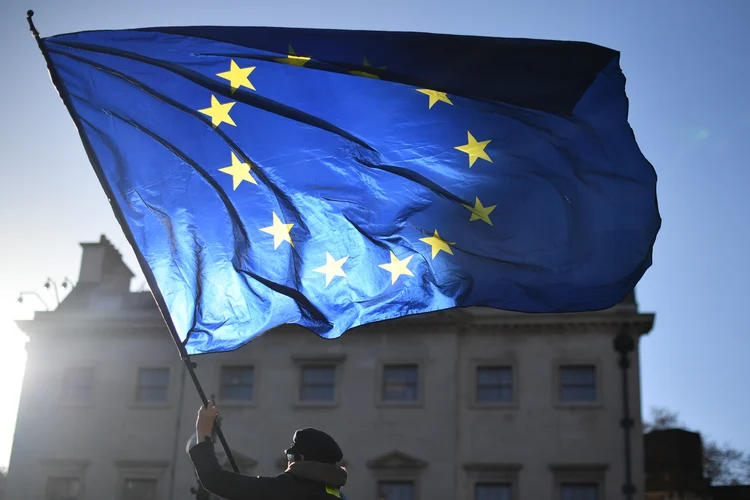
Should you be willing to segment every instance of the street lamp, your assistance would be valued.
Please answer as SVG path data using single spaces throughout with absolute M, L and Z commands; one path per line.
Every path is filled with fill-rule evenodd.
M 32 295 L 36 297 L 44 306 L 47 311 L 49 311 L 50 310 L 47 304 L 38 293 L 31 291 L 23 291 L 21 292 L 20 292 L 17 300 L 19 304 L 20 304 L 24 302 L 24 296 L 27 295 Z
M 44 288 L 48 290 L 49 290 L 52 286 L 54 291 L 57 304 L 58 307 L 60 303 L 59 298 L 58 288 L 57 285 L 55 281 L 48 277 L 45 283 L 44 284 Z

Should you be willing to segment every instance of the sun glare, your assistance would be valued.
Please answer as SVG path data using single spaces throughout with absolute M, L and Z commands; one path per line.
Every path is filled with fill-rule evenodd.
M 26 360 L 25 345 L 27 338 L 17 327 L 12 318 L 12 311 L 7 308 L 0 307 L 0 353 L 2 353 L 2 362 L 0 362 L 0 392 L 3 396 L 3 400 L 6 405 L 6 411 L 0 412 L 0 468 L 6 468 L 9 463 L 11 449 Z

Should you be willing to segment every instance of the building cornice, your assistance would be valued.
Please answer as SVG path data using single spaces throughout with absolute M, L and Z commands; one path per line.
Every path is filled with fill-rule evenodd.
M 392 451 L 367 461 L 366 466 L 371 469 L 382 470 L 386 470 L 395 469 L 400 470 L 409 469 L 416 470 L 421 469 L 427 466 L 428 462 L 418 458 L 409 455 L 399 450 L 394 450 Z
M 549 465 L 549 469 L 554 472 L 575 472 L 583 470 L 588 471 L 598 471 L 603 472 L 609 470 L 609 464 L 603 463 L 553 463 Z
M 492 321 L 472 322 L 468 325 L 469 329 L 480 332 L 489 331 L 493 333 L 526 333 L 532 331 L 541 331 L 548 332 L 553 331 L 582 333 L 589 332 L 599 332 L 603 333 L 618 332 L 625 328 L 629 333 L 640 335 L 649 333 L 653 327 L 655 317 L 654 313 L 596 312 L 594 313 L 539 314 L 526 314 L 517 316 L 495 317 Z
M 525 334 L 559 332 L 592 333 L 616 333 L 626 329 L 630 334 L 637 335 L 647 334 L 653 328 L 655 315 L 651 313 L 640 313 L 634 308 L 617 308 L 598 312 L 551 314 L 536 314 L 495 311 L 476 314 L 467 309 L 455 309 L 405 317 L 385 322 L 379 322 L 356 327 L 343 335 L 408 331 L 414 333 L 456 332 L 460 334 L 506 334 L 521 333 Z M 16 322 L 20 329 L 30 337 L 108 335 L 152 335 L 161 336 L 168 335 L 166 325 L 159 311 L 155 308 L 146 310 L 102 311 L 64 311 L 37 312 L 34 319 Z M 272 334 L 298 334 L 305 329 L 296 325 L 283 325 L 273 329 Z
M 523 465 L 519 463 L 488 463 L 470 462 L 463 465 L 464 470 L 468 472 L 482 472 L 487 473 L 510 472 L 519 472 L 523 467 Z

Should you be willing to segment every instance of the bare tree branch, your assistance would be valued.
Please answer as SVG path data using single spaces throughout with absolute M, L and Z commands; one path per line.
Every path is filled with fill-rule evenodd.
M 650 419 L 643 422 L 644 432 L 649 432 L 653 430 L 661 430 L 673 428 L 685 428 L 685 425 L 679 421 L 679 414 L 663 407 L 652 407 L 650 411 L 651 417 Z
M 713 485 L 725 485 L 750 484 L 750 454 L 734 448 L 728 443 L 721 445 L 715 441 L 705 438 L 703 448 L 703 458 L 704 476 L 710 480 Z M 660 430 L 678 428 L 687 429 L 686 425 L 680 421 L 678 413 L 663 407 L 652 407 L 650 411 L 651 418 L 643 423 L 644 432 L 650 432 L 654 430 Z

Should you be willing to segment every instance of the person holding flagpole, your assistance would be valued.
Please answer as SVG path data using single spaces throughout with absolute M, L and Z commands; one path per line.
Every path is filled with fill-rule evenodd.
M 334 439 L 323 431 L 312 428 L 306 428 L 295 431 L 292 446 L 285 450 L 288 462 L 286 471 L 274 477 L 249 476 L 233 472 L 222 468 L 215 454 L 212 434 L 214 423 L 219 413 L 213 402 L 209 402 L 208 406 L 199 408 L 196 424 L 196 444 L 189 448 L 188 452 L 202 487 L 207 491 L 228 500 L 263 500 L 272 499 L 295 500 L 324 500 L 345 499 L 340 489 L 347 483 L 348 474 L 345 468 L 336 464 L 343 459 L 343 452 Z

